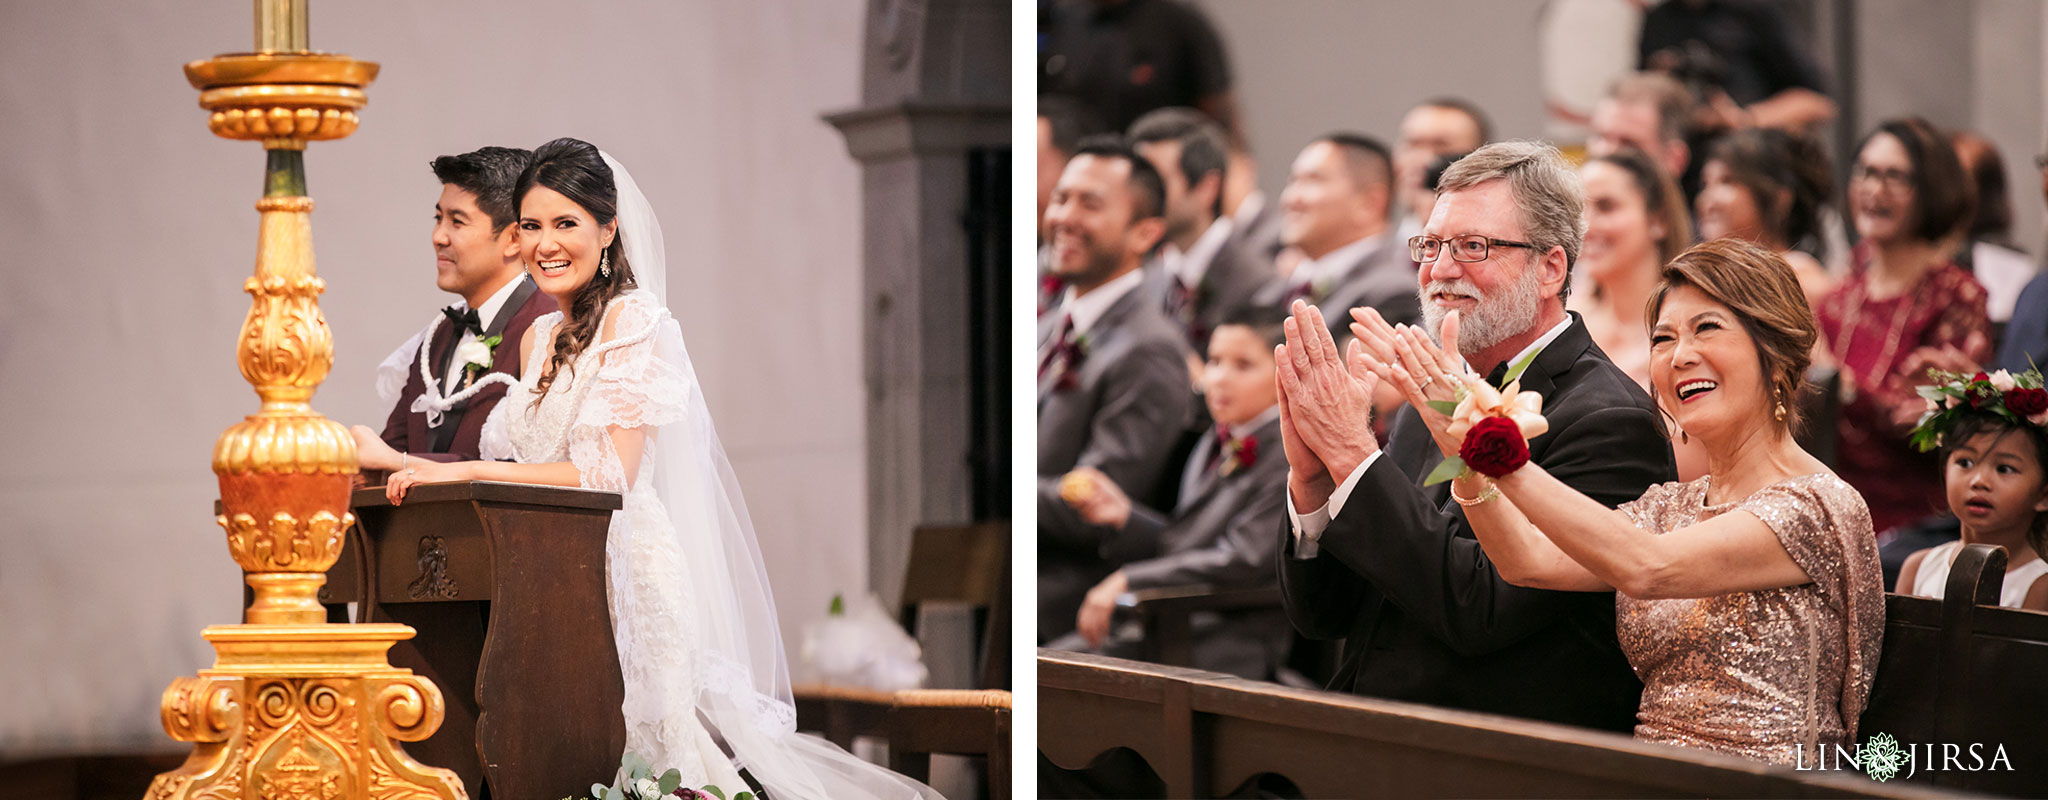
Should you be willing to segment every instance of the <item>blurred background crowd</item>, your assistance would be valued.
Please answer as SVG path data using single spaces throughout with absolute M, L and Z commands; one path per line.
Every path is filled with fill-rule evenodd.
M 1586 230 L 1567 303 L 1618 367 L 1647 383 L 1650 347 L 1643 311 L 1665 262 L 1697 242 L 1735 236 L 1777 251 L 1797 274 L 1821 328 L 1802 442 L 1867 498 L 1891 583 L 1906 554 L 1958 536 L 1935 455 L 1909 448 L 1906 435 L 1927 407 L 1914 390 L 1930 367 L 1969 374 L 2048 361 L 2048 280 L 2042 277 L 2048 174 L 2048 11 L 2033 1 L 1855 3 L 1847 0 L 1552 0 L 1548 2 L 1231 3 L 1213 0 L 1041 0 L 1038 17 L 1040 642 L 1312 685 L 1326 656 L 1290 639 L 1276 606 L 1253 600 L 1272 587 L 1285 511 L 1279 477 L 1261 492 L 1249 475 L 1281 475 L 1271 357 L 1285 308 L 1298 298 L 1320 307 L 1342 344 L 1349 309 L 1368 305 L 1392 322 L 1417 322 L 1416 267 L 1408 243 L 1430 219 L 1437 176 L 1458 157 L 1494 140 L 1544 139 L 1581 164 Z M 1190 592 L 1223 598 L 1192 617 L 1193 648 L 1161 650 L 1131 607 Z M 1674 438 L 1682 480 L 1702 474 L 1703 457 Z

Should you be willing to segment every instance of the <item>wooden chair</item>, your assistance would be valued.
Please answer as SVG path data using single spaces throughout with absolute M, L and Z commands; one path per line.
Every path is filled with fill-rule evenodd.
M 891 769 L 927 781 L 931 754 L 964 755 L 985 761 L 986 797 L 1007 799 L 1010 773 L 1009 612 L 1009 524 L 1001 521 L 952 526 L 922 525 L 914 533 L 898 617 L 914 637 L 919 609 L 926 603 L 945 601 L 966 603 L 974 609 L 977 647 L 975 657 L 978 690 L 921 689 L 889 693 L 849 687 L 802 685 L 793 687 L 800 729 L 816 731 L 845 749 L 859 736 L 882 736 L 889 742 Z
M 909 690 L 896 693 L 886 724 L 892 770 L 922 781 L 929 781 L 930 756 L 935 753 L 967 756 L 986 760 L 984 795 L 992 800 L 1005 800 L 1009 797 L 1012 696 L 1007 690 Z

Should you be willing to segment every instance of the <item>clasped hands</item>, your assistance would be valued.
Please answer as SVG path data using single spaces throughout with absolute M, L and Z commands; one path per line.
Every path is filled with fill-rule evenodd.
M 1286 341 L 1275 350 L 1280 399 L 1283 445 L 1290 468 L 1289 488 L 1297 509 L 1323 508 L 1340 481 L 1381 448 L 1371 429 L 1372 396 L 1380 381 L 1390 383 L 1417 411 L 1443 453 L 1456 456 L 1460 440 L 1449 433 L 1450 418 L 1431 407 L 1430 402 L 1454 400 L 1458 383 L 1478 380 L 1465 371 L 1458 354 L 1458 312 L 1450 312 L 1442 322 L 1442 348 L 1417 326 L 1389 324 L 1374 308 L 1351 309 L 1353 340 L 1341 358 L 1321 311 L 1299 300 L 1284 324 Z

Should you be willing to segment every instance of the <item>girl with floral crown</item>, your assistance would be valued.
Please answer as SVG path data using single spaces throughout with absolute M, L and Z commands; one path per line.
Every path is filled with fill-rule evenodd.
M 1923 450 L 1940 448 L 1943 458 L 1946 500 L 1961 524 L 1961 539 L 1913 553 L 1902 567 L 1895 589 L 1899 593 L 1941 599 L 1951 565 L 1964 544 L 1982 543 L 2003 547 L 2007 553 L 2007 568 L 1999 604 L 2008 607 L 2048 611 L 2048 562 L 2040 554 L 2048 549 L 2048 393 L 2039 370 L 2014 375 L 2002 370 L 1970 376 L 1932 372 L 1940 382 L 1918 389 L 1930 406 L 1912 435 L 1912 442 Z

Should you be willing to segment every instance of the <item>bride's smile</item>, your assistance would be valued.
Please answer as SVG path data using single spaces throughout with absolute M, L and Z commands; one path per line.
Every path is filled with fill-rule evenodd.
M 600 226 L 586 209 L 568 197 L 543 185 L 536 184 L 521 201 L 518 224 L 522 261 L 527 264 L 540 290 L 559 299 L 586 285 L 599 270 L 603 251 L 615 236 L 616 222 Z

